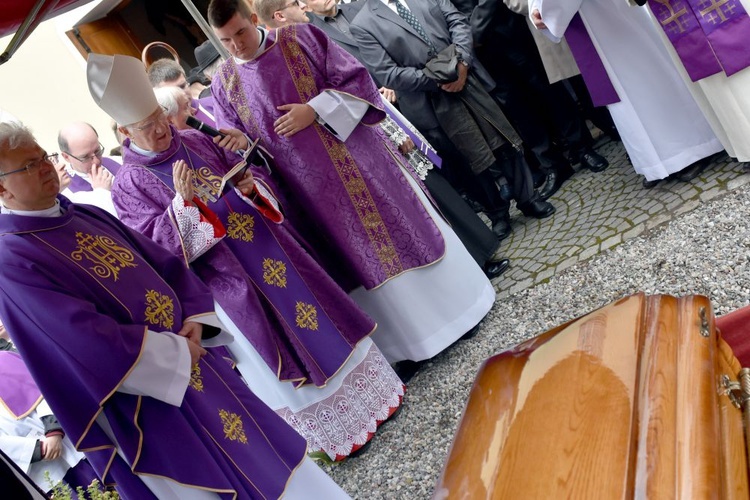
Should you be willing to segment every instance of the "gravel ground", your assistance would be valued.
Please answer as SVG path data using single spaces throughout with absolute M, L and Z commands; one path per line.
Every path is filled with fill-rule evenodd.
M 382 426 L 368 450 L 359 457 L 325 469 L 352 497 L 360 499 L 428 499 L 439 475 L 475 374 L 484 359 L 510 346 L 619 298 L 639 291 L 677 295 L 704 294 L 711 298 L 717 316 L 750 303 L 750 186 L 746 186 L 713 200 L 661 227 L 576 265 L 553 277 L 547 282 L 498 301 L 483 322 L 480 333 L 472 339 L 460 342 L 431 360 L 409 384 L 403 409 L 397 419 Z

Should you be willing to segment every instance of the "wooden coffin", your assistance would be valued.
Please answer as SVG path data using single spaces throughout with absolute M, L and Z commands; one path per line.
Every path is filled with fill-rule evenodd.
M 680 297 L 632 295 L 552 330 L 485 361 L 477 376 L 441 477 L 433 494 L 434 498 L 557 499 L 591 499 L 646 498 L 719 499 L 748 498 L 748 479 L 742 411 L 732 403 L 739 392 L 726 393 L 725 384 L 736 380 L 741 368 L 726 343 L 718 336 L 709 300 L 701 296 Z

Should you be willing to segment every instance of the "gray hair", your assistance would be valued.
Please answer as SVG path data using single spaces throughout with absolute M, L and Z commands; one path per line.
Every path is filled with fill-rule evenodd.
M 224 62 L 226 60 L 221 56 L 214 61 L 205 68 L 204 67 L 203 74 L 210 80 L 212 80 L 214 76 Z
M 159 104 L 163 108 L 166 115 L 169 118 L 176 116 L 179 111 L 179 103 L 178 98 L 182 95 L 187 95 L 186 92 L 178 87 L 172 86 L 154 88 L 154 93 Z
M 163 58 L 156 61 L 147 69 L 148 77 L 152 87 L 156 87 L 162 83 L 176 80 L 181 76 L 185 76 L 185 71 L 179 63 L 172 59 Z
M 38 144 L 30 129 L 21 123 L 9 122 L 2 122 L 0 125 L 0 159 L 2 159 L 8 151 L 22 147 L 35 145 Z

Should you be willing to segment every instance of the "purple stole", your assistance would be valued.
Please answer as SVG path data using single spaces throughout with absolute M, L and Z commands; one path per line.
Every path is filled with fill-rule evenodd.
M 750 66 L 750 18 L 739 0 L 648 0 L 648 4 L 668 38 L 674 47 L 692 81 L 696 81 L 723 71 L 728 77 Z
M 621 101 L 608 75 L 599 55 L 579 14 L 577 12 L 571 20 L 565 34 L 566 39 L 591 96 L 594 106 L 604 106 Z
M 247 298 L 239 305 L 215 289 L 215 298 L 240 329 L 269 367 L 281 380 L 293 382 L 297 386 L 310 383 L 322 386 L 335 375 L 351 354 L 355 345 L 374 330 L 375 325 L 323 271 L 289 234 L 288 224 L 276 224 L 268 219 L 257 209 L 241 199 L 233 189 L 217 200 L 216 193 L 223 172 L 212 166 L 212 162 L 195 152 L 195 147 L 188 148 L 184 136 L 175 149 L 175 140 L 167 157 L 160 156 L 158 162 L 147 166 L 146 170 L 155 174 L 160 181 L 173 190 L 172 164 L 180 158 L 193 167 L 196 196 L 218 216 L 228 233 L 219 245 L 227 245 L 241 265 L 240 269 L 235 268 L 230 272 L 246 274 L 259 296 L 265 298 L 267 313 L 275 317 L 278 326 L 274 328 L 272 340 L 259 334 L 242 321 L 248 307 Z M 212 281 L 200 268 L 211 256 L 211 251 L 194 262 L 197 274 L 212 286 Z
M 0 403 L 8 409 L 17 421 L 31 414 L 42 399 L 41 393 L 19 354 L 14 352 L 2 351 L 0 355 L 0 397 Z
M 115 482 L 122 498 L 150 498 L 150 494 L 116 453 L 113 443 L 94 420 L 103 410 L 121 450 L 134 472 L 169 478 L 180 483 L 231 496 L 235 491 L 240 498 L 278 498 L 305 454 L 306 442 L 249 391 L 224 360 L 210 352 L 192 367 L 189 385 L 179 408 L 151 398 L 115 391 L 139 358 L 146 329 L 178 332 L 184 320 L 212 312 L 209 292 L 176 258 L 166 255 L 161 247 L 118 224 L 111 216 L 93 207 L 77 206 L 60 197 L 65 213 L 61 217 L 47 218 L 0 215 L 0 242 L 5 258 L 31 266 L 36 287 L 26 287 L 22 276 L 0 273 L 0 286 L 13 296 L 13 303 L 0 299 L 0 310 L 31 372 L 70 439 L 84 453 L 106 485 Z M 55 303 L 54 315 L 38 306 Z

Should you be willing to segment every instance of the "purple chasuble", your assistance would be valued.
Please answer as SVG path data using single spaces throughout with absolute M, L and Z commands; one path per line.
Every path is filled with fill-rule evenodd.
M 172 128 L 173 137 L 169 148 L 155 157 L 142 156 L 126 145 L 123 149 L 126 161 L 113 188 L 113 200 L 122 221 L 158 242 L 178 256 L 186 255 L 185 243 L 179 232 L 171 206 L 175 194 L 172 181 L 172 164 L 180 158 L 193 168 L 195 193 L 221 221 L 228 235 L 192 263 L 193 269 L 209 287 L 218 302 L 280 380 L 301 385 L 311 383 L 321 387 L 340 370 L 359 342 L 374 330 L 375 324 L 323 270 L 299 243 L 293 230 L 287 222 L 273 223 L 232 190 L 218 200 L 215 195 L 222 177 L 240 157 L 220 149 L 203 133 L 191 130 L 177 132 Z
M 175 333 L 185 323 L 213 313 L 211 294 L 183 263 L 144 236 L 128 229 L 107 213 L 92 206 L 77 206 L 60 196 L 64 215 L 51 218 L 1 214 L 0 219 L 0 250 L 4 256 L 4 265 L 0 267 L 0 313 L 35 381 L 69 437 L 107 484 L 115 484 L 123 498 L 154 498 L 150 491 L 133 473 L 157 476 L 220 494 L 223 498 L 276 498 L 282 494 L 291 475 L 304 458 L 306 442 L 252 394 L 226 363 L 210 352 L 193 367 L 189 386 L 180 407 L 150 397 L 126 394 L 117 390 L 139 360 L 148 329 Z M 101 411 L 106 417 L 125 461 L 115 452 L 115 445 L 95 420 Z
M 739 0 L 648 0 L 651 9 L 668 38 L 673 45 L 692 81 L 696 81 L 723 71 L 730 76 L 750 66 L 750 18 Z
M 287 214 L 310 241 L 324 242 L 320 253 L 336 262 L 335 275 L 347 275 L 352 284 L 371 289 L 409 270 L 432 264 L 443 256 L 446 248 L 441 234 L 403 175 L 396 160 L 400 154 L 390 149 L 389 142 L 377 124 L 385 116 L 379 106 L 381 99 L 371 77 L 363 66 L 316 27 L 308 24 L 297 24 L 269 32 L 266 50 L 251 61 L 238 66 L 231 58 L 222 66 L 212 88 L 215 104 L 215 115 L 220 126 L 238 128 L 259 139 L 275 158 L 279 183 L 286 201 Z M 274 123 L 283 113 L 275 108 L 281 104 L 306 103 L 328 88 L 365 100 L 370 106 L 364 117 L 345 142 L 340 141 L 317 122 L 287 139 L 274 133 Z
M 18 353 L 3 350 L 0 354 L 0 391 L 0 404 L 4 405 L 17 420 L 24 418 L 33 412 L 42 399 L 41 393 L 21 357 Z
M 608 75 L 600 57 L 579 14 L 577 12 L 571 20 L 565 34 L 566 39 L 592 99 L 594 106 L 603 106 L 619 102 L 620 99 Z
M 71 175 L 71 182 L 68 188 L 71 192 L 93 191 L 92 185 L 84 178 L 78 175 Z M 115 176 L 121 165 L 117 161 L 107 157 L 101 157 L 101 165 L 114 176 Z

